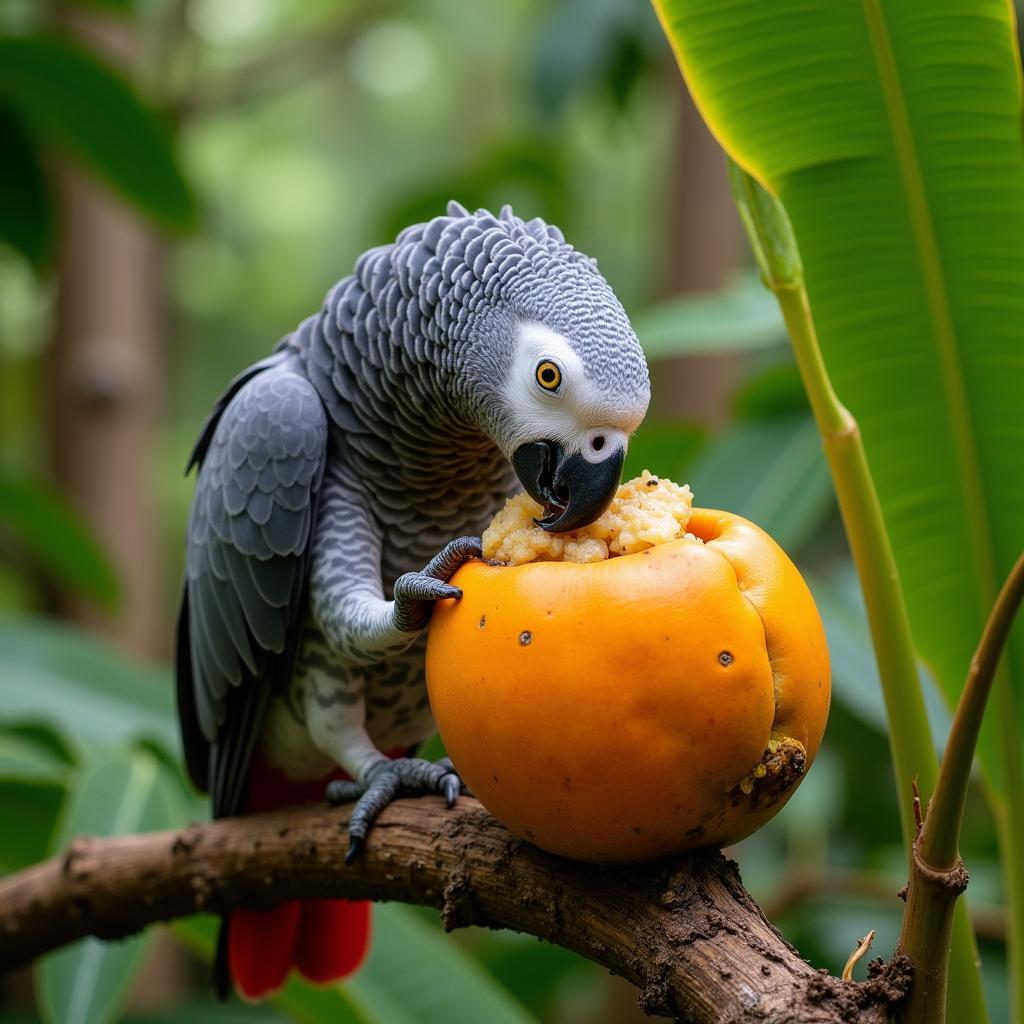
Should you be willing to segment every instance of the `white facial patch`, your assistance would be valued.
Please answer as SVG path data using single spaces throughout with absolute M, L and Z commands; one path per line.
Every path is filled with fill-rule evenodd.
M 610 424 L 607 400 L 587 378 L 582 362 L 565 337 L 538 322 L 526 322 L 519 327 L 516 352 L 510 378 L 506 387 L 506 403 L 512 415 L 516 433 L 513 448 L 527 441 L 547 439 L 559 442 L 570 452 L 580 451 L 588 461 L 597 464 L 626 444 L 628 433 L 619 426 Z M 537 379 L 537 368 L 547 361 L 554 362 L 560 373 L 560 383 L 556 389 L 545 389 Z

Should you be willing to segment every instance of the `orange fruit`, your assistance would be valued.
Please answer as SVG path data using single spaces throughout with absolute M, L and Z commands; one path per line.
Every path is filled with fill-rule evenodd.
M 429 628 L 426 669 L 430 700 L 441 738 L 461 777 L 489 811 L 515 833 L 552 852 L 593 862 L 638 862 L 699 846 L 728 844 L 748 835 L 776 813 L 791 795 L 819 748 L 831 697 L 829 659 L 821 620 L 802 576 L 779 546 L 758 526 L 725 512 L 695 508 L 687 529 L 701 540 L 685 538 L 597 563 L 535 562 L 510 568 L 474 560 L 460 568 L 453 582 L 464 590 L 461 600 L 438 602 Z

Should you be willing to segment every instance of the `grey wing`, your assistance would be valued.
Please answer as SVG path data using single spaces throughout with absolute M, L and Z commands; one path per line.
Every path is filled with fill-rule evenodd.
M 186 576 L 178 627 L 177 680 L 179 715 L 189 773 L 198 787 L 210 791 L 215 817 L 244 811 L 248 767 L 269 698 L 287 685 L 294 660 L 327 448 L 327 420 L 321 401 L 310 381 L 276 360 L 237 381 L 217 420 L 208 423 L 188 526 Z

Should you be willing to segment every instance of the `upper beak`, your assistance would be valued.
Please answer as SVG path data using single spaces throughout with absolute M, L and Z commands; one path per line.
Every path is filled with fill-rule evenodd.
M 548 532 L 566 532 L 589 525 L 603 513 L 610 503 L 619 485 L 625 454 L 625 447 L 619 446 L 599 462 L 590 462 L 580 453 L 566 454 L 562 445 L 555 441 L 545 440 L 523 444 L 513 452 L 512 463 L 518 477 L 527 493 L 545 507 L 545 516 L 536 523 Z

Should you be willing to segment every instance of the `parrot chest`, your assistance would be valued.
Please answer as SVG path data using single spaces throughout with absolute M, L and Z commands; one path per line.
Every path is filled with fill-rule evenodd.
M 320 779 L 342 761 L 358 762 L 358 747 L 367 736 L 378 752 L 409 748 L 421 744 L 435 732 L 424 678 L 425 632 L 404 650 L 376 664 L 352 664 L 329 645 L 308 611 L 289 688 L 270 702 L 260 739 L 265 757 L 285 774 L 296 779 Z M 421 569 L 449 541 L 459 536 L 480 535 L 504 500 L 516 489 L 513 469 L 496 449 L 475 452 L 476 466 L 447 465 L 447 473 L 413 475 L 396 466 L 390 479 L 401 483 L 401 493 L 381 490 L 389 485 L 378 481 L 374 487 L 373 517 L 381 538 L 379 563 L 356 561 L 349 568 L 353 574 L 379 573 L 385 597 L 391 599 L 395 580 L 404 573 Z M 316 542 L 346 547 L 346 536 L 320 535 Z M 345 466 L 365 483 L 369 479 L 356 463 Z M 332 757 L 323 752 L 326 747 L 342 752 Z
M 342 758 L 323 753 L 323 736 L 334 734 L 341 750 L 358 752 L 359 733 L 363 729 L 376 749 L 384 751 L 414 747 L 428 739 L 434 730 L 423 674 L 425 636 L 420 638 L 408 649 L 378 664 L 356 667 L 345 664 L 322 639 L 305 634 L 288 690 L 271 701 L 264 722 L 261 739 L 264 756 L 288 777 L 298 779 L 317 779 L 329 773 Z

